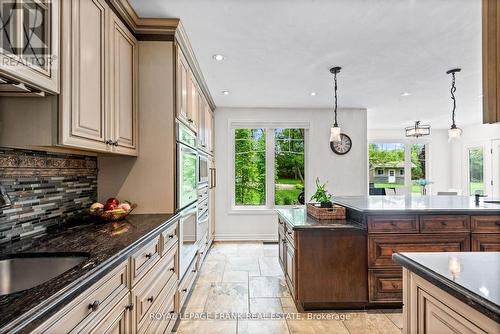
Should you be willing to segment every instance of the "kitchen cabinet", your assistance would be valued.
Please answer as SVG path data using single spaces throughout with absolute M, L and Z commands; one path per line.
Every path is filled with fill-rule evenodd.
M 215 238 L 215 231 L 216 223 L 215 225 L 216 220 L 215 218 L 216 196 L 215 196 L 217 184 L 217 171 L 215 165 L 215 161 L 213 158 L 209 158 L 209 232 L 208 236 L 209 240 L 209 244 L 211 244 Z
M 482 0 L 482 35 L 483 79 L 483 123 L 496 123 L 500 122 L 500 2 L 497 0 Z
M 92 324 L 90 324 L 89 328 L 82 331 L 83 332 L 91 334 L 127 334 L 131 333 L 131 329 L 130 312 L 131 307 L 129 301 L 130 297 L 127 295 L 116 305 L 114 309 L 110 311 L 100 323 L 95 326 Z
M 55 94 L 59 93 L 59 73 L 60 15 L 61 0 L 13 0 L 0 2 L 5 17 L 12 13 L 8 26 L 4 27 L 2 34 L 9 34 L 8 38 L 2 38 L 2 40 L 9 41 L 8 46 L 6 42 L 0 49 L 0 76 L 8 85 L 0 84 L 0 93 L 4 87 L 9 91 L 9 86 L 15 83 L 17 87 L 23 87 L 26 92 L 40 91 Z M 24 31 L 30 31 L 33 33 L 27 37 Z M 34 22 L 38 25 L 33 26 Z
M 113 152 L 117 153 L 134 155 L 137 153 L 138 129 L 138 97 L 137 93 L 138 71 L 138 46 L 137 41 L 134 36 L 114 13 L 111 13 L 110 57 L 111 61 L 110 69 L 111 71 L 110 89 L 111 111 L 110 110 L 112 133 L 111 137 L 114 142 L 113 148 Z
M 177 48 L 177 58 L 176 81 L 177 89 L 176 104 L 176 112 L 177 118 L 185 124 L 196 133 L 198 130 L 198 108 L 199 108 L 197 99 L 198 91 L 195 78 L 191 71 L 188 63 L 180 48 Z
M 292 297 L 295 297 L 295 251 L 291 243 L 287 242 L 285 246 L 286 247 L 286 251 L 284 255 L 286 256 L 286 263 L 285 267 L 286 269 L 285 273 L 285 277 L 289 286 L 291 287 L 290 292 L 291 290 Z
M 484 315 L 442 289 L 423 278 L 403 267 L 404 297 L 405 302 L 403 310 L 403 334 L 418 333 L 498 333 L 499 327 L 498 323 Z
M 119 20 L 104 0 L 76 0 L 62 3 L 62 42 L 64 46 L 62 50 L 62 86 L 59 104 L 60 108 L 59 114 L 60 124 L 59 144 L 79 149 L 130 155 L 138 155 L 137 82 L 138 45 L 136 39 Z
M 472 251 L 500 252 L 500 216 L 492 215 L 490 216 L 472 216 L 471 219 L 471 245 Z

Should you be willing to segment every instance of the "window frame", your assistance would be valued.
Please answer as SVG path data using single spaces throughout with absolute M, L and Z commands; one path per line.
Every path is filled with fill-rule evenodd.
M 275 214 L 275 209 L 293 207 L 293 205 L 287 206 L 283 206 L 275 205 L 275 177 L 274 173 L 275 163 L 275 129 L 280 128 L 304 129 L 304 164 L 305 186 L 306 192 L 309 184 L 308 179 L 308 152 L 310 123 L 307 121 L 268 122 L 250 121 L 239 121 L 229 120 L 228 133 L 228 141 L 230 149 L 228 163 L 228 192 L 231 197 L 228 210 L 228 214 Z M 265 133 L 266 143 L 266 175 L 265 179 L 266 189 L 266 196 L 265 205 L 254 206 L 250 205 L 246 206 L 236 205 L 235 194 L 236 190 L 235 173 L 235 129 L 255 129 L 257 128 L 263 129 Z
M 386 139 L 368 138 L 367 143 L 367 165 L 368 181 L 369 179 L 370 168 L 369 161 L 369 144 L 404 144 L 404 159 L 405 164 L 404 173 L 404 186 L 400 188 L 405 189 L 405 193 L 410 195 L 414 195 L 417 193 L 412 193 L 412 188 L 413 184 L 411 179 L 412 175 L 411 152 L 412 146 L 416 144 L 420 144 L 425 145 L 426 159 L 425 174 L 426 172 L 427 179 L 432 180 L 431 170 L 431 147 L 429 139 L 420 139 L 416 140 L 408 139 Z M 432 184 L 427 186 L 428 193 L 431 193 L 432 188 Z M 369 188 L 370 182 L 367 182 L 367 193 L 369 196 L 370 186 Z

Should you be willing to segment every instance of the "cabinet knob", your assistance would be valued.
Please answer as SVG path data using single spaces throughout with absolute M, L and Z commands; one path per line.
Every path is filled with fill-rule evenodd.
M 175 235 L 172 234 L 168 235 L 169 240 L 170 239 L 173 239 L 175 237 L 173 236 Z
M 100 303 L 98 300 L 97 300 L 92 303 L 88 305 L 88 309 L 92 311 L 93 312 L 97 311 L 99 307 Z
M 185 288 L 180 291 L 184 292 L 187 292 L 188 290 L 189 289 Z
M 194 121 L 192 119 L 188 119 L 188 123 L 192 124 Z
M 154 300 L 154 296 L 150 296 L 147 300 L 148 302 L 152 303 Z
M 106 142 L 105 140 L 105 144 L 109 145 L 113 145 L 115 143 L 111 140 L 107 140 Z
M 113 142 L 113 146 L 118 147 L 119 145 L 118 141 L 114 141 L 116 142 Z
M 148 253 L 144 256 L 148 259 L 151 259 L 152 257 L 152 253 Z
M 171 272 L 175 272 L 175 268 L 171 268 L 169 269 Z
M 127 309 L 125 310 L 132 311 L 134 307 L 134 305 L 133 304 L 130 304 L 125 307 Z
M 195 273 L 196 273 L 196 269 L 193 269 L 192 272 Z
M 288 231 L 288 233 L 287 231 L 288 235 L 292 235 L 292 232 Z
M 443 221 L 442 220 L 441 225 L 446 226 L 449 224 L 445 221 Z

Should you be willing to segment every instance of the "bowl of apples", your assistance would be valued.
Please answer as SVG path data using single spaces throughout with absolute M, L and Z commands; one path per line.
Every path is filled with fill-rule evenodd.
M 92 204 L 89 211 L 91 215 L 97 217 L 102 220 L 107 222 L 118 221 L 123 219 L 129 215 L 137 206 L 136 204 L 133 204 L 127 201 L 120 202 L 117 198 L 109 198 L 105 204 L 100 203 L 96 203 Z

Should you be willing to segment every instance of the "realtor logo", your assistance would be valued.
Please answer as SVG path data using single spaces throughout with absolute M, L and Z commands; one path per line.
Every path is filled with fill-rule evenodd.
M 51 59 L 49 42 L 50 38 L 50 11 L 51 1 L 15 0 L 0 0 L 0 46 L 2 53 L 11 55 L 14 58 L 18 58 L 16 61 L 24 63 L 30 63 L 35 66 L 45 68 L 47 63 Z M 13 64 L 6 64 L 3 61 L 1 65 L 15 65 Z

